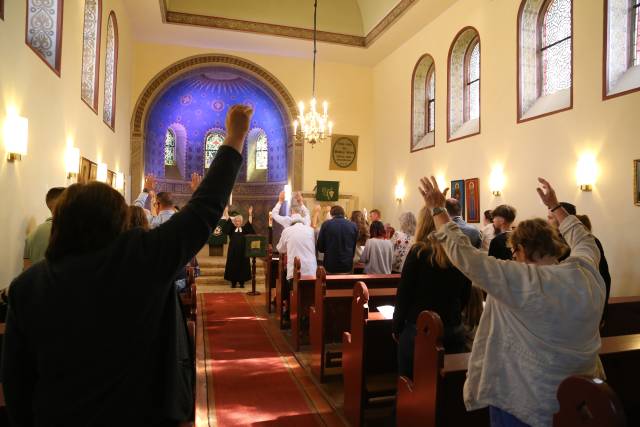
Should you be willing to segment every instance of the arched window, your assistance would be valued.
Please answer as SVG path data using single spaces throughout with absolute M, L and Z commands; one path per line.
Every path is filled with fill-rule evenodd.
M 25 40 L 28 46 L 60 77 L 62 42 L 63 0 L 50 0 L 46 1 L 36 0 L 27 0 L 27 25 L 25 26 L 26 34 Z
M 116 17 L 113 11 L 109 15 L 107 26 L 106 50 L 105 61 L 105 78 L 104 82 L 105 86 L 104 94 L 103 117 L 103 121 L 113 130 L 115 130 L 116 85 L 117 81 L 118 45 L 118 30 Z
M 605 27 L 605 50 L 604 79 L 603 98 L 606 99 L 640 90 L 640 0 L 606 0 Z
M 412 107 L 410 151 L 412 152 L 427 148 L 433 147 L 435 143 L 435 65 L 433 59 L 430 55 L 426 54 L 419 59 L 414 68 L 412 79 Z
M 572 107 L 572 0 L 522 0 L 518 17 L 518 123 L 553 113 L 567 110 Z
M 173 130 L 169 128 L 166 133 L 165 142 L 165 147 L 164 151 L 165 155 L 165 166 L 176 166 L 176 136 Z
M 82 66 L 81 87 L 81 99 L 93 110 L 97 113 L 98 105 L 98 89 L 99 81 L 98 77 L 99 63 L 100 34 L 101 16 L 101 0 L 85 0 L 84 11 L 83 44 Z
M 480 100 L 481 86 L 481 44 L 478 32 L 472 27 L 465 27 L 454 38 L 449 51 L 448 67 L 448 95 L 447 138 L 449 142 L 481 133 L 480 132 L 481 106 Z
M 205 137 L 205 168 L 209 168 L 219 149 L 222 144 L 223 144 L 225 137 L 224 131 L 221 129 L 214 129 L 209 131 L 208 131 Z
M 267 137 L 265 133 L 261 132 L 256 141 L 256 156 L 255 154 L 256 169 L 263 170 L 268 169 L 268 146 Z

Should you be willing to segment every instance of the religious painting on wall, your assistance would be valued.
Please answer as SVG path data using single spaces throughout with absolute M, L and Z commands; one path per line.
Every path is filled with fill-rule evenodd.
M 315 197 L 317 201 L 338 201 L 339 197 L 339 181 L 317 181 L 316 191 L 316 195 Z
M 636 206 L 640 206 L 640 159 L 634 160 L 634 203 Z
M 90 179 L 90 175 L 92 163 L 94 163 L 89 160 L 83 157 L 81 159 L 80 167 L 80 171 L 77 177 L 77 182 L 80 183 L 88 183 Z
M 466 220 L 469 223 L 480 223 L 480 208 L 479 185 L 479 178 L 474 178 L 465 180 L 466 206 L 466 213 L 467 211 Z
M 91 162 L 91 164 L 89 174 L 89 180 L 87 181 L 95 181 L 97 178 L 98 165 L 95 163 Z
M 461 214 L 462 218 L 465 218 L 465 205 L 466 201 L 465 196 L 465 180 L 455 180 L 451 182 L 450 193 L 450 197 L 457 199 L 460 204 L 461 210 Z
M 358 137 L 356 136 L 342 135 L 332 135 L 330 161 L 329 170 L 357 171 L 357 157 Z

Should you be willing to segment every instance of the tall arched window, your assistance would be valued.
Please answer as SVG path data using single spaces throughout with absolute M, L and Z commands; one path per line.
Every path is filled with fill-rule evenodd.
M 99 81 L 98 77 L 99 65 L 100 34 L 101 18 L 101 0 L 85 0 L 84 11 L 83 44 L 82 66 L 81 87 L 81 98 L 93 111 L 97 113 L 98 105 L 98 89 Z
M 105 78 L 104 82 L 105 86 L 104 94 L 103 117 L 103 121 L 113 130 L 115 130 L 115 116 L 116 98 L 117 76 L 118 50 L 118 30 L 116 17 L 114 12 L 112 11 L 109 16 L 107 24 L 106 52 L 105 59 Z
M 256 169 L 262 170 L 266 170 L 268 167 L 268 145 L 266 133 L 262 132 L 258 137 L 256 141 L 256 156 L 255 154 Z
M 435 65 L 433 59 L 430 55 L 424 54 L 418 61 L 414 69 L 412 79 L 412 107 L 410 151 L 412 152 L 435 146 Z
M 169 128 L 166 133 L 165 140 L 165 147 L 164 151 L 165 155 L 165 166 L 172 166 L 176 165 L 176 136 L 173 130 Z
M 218 151 L 220 147 L 223 143 L 225 138 L 225 132 L 221 129 L 214 129 L 209 131 L 208 131 L 205 137 L 205 168 L 209 168 Z
M 605 99 L 626 94 L 640 90 L 640 0 L 606 0 L 605 29 L 605 53 L 603 98 Z
M 448 70 L 448 95 L 447 138 L 449 142 L 481 133 L 480 132 L 481 106 L 480 98 L 481 88 L 481 49 L 479 33 L 472 27 L 465 27 L 454 38 L 449 51 Z
M 572 108 L 572 0 L 522 0 L 518 17 L 518 122 L 525 121 Z
M 49 0 L 45 1 L 37 0 L 26 0 L 27 12 L 27 24 L 25 27 L 26 35 L 25 39 L 28 46 L 59 76 L 61 71 L 62 33 L 63 11 L 63 0 Z

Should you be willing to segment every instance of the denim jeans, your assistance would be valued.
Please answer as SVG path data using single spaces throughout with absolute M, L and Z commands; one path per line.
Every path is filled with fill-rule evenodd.
M 489 406 L 490 419 L 490 423 L 491 427 L 529 427 L 529 424 L 524 423 L 514 416 L 507 412 L 499 408 L 493 406 Z

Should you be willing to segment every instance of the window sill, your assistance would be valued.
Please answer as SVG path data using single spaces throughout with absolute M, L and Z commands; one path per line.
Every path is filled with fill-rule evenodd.
M 640 65 L 630 68 L 622 74 L 622 76 L 616 81 L 614 85 L 611 85 L 604 98 L 606 99 L 627 94 L 635 91 L 640 90 Z
M 435 146 L 435 133 L 436 132 L 432 131 L 423 136 L 417 144 L 411 146 L 411 152 L 413 152 L 428 148 L 431 148 Z
M 450 142 L 467 137 L 475 135 L 480 133 L 480 119 L 473 119 L 468 121 L 464 123 L 454 132 L 449 136 L 448 142 Z
M 537 99 L 529 109 L 519 118 L 518 122 L 522 122 L 538 118 L 562 111 L 565 111 L 572 108 L 572 88 L 568 88 L 549 95 L 543 96 Z

